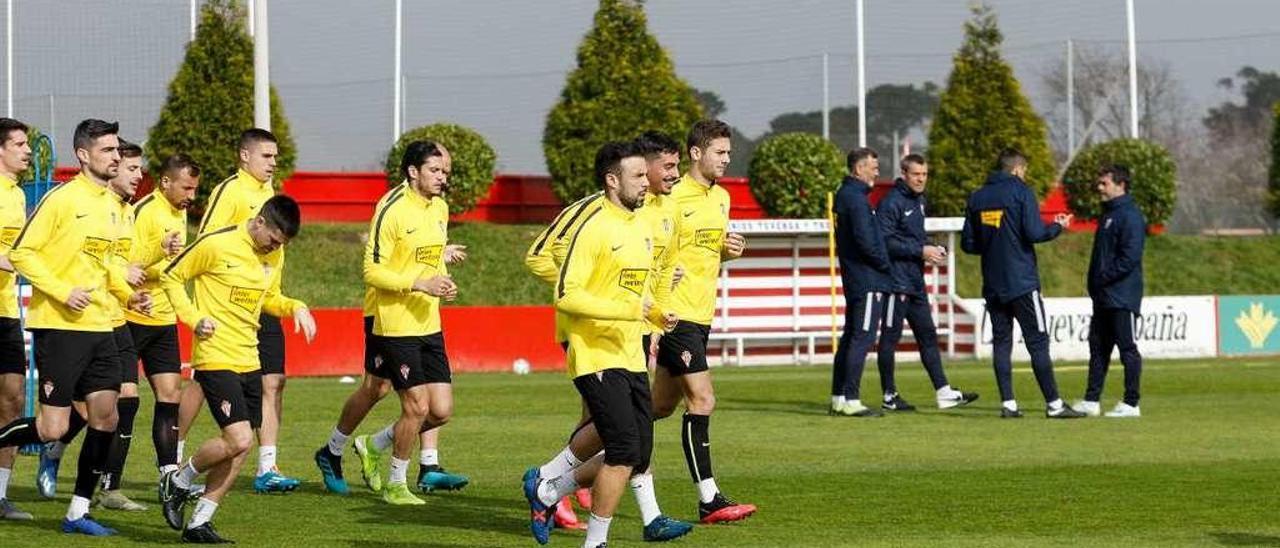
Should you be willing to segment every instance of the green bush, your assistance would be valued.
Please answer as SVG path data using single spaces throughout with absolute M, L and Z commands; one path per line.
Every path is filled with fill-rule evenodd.
M 237 170 L 239 136 L 246 129 L 254 126 L 254 103 L 253 44 L 244 27 L 245 9 L 236 0 L 207 0 L 203 5 L 195 39 L 187 45 L 183 62 L 169 86 L 167 98 L 156 123 L 150 130 L 144 146 L 148 169 L 157 174 L 164 160 L 176 153 L 184 153 L 192 157 L 202 168 L 201 182 L 193 209 L 203 211 L 204 201 L 211 189 Z M 271 130 L 279 142 L 279 155 L 274 182 L 277 187 L 295 171 L 296 148 L 278 96 L 272 87 L 270 94 Z
M 1273 104 L 1273 124 L 1271 140 L 1271 161 L 1269 182 L 1267 194 L 1267 205 L 1270 212 L 1276 217 L 1280 217 L 1280 102 Z
M 1176 167 L 1168 151 L 1154 142 L 1137 139 L 1118 139 L 1088 146 L 1077 155 L 1065 173 L 1063 181 L 1070 209 L 1078 216 L 1091 219 L 1099 217 L 1101 212 L 1101 202 L 1095 186 L 1099 169 L 1111 164 L 1122 164 L 1128 167 L 1131 173 L 1131 193 L 1149 224 L 1163 224 L 1172 214 L 1176 204 Z
M 543 137 L 543 149 L 554 192 L 563 202 L 570 203 L 599 189 L 593 174 L 594 158 L 598 148 L 606 142 L 631 140 L 646 130 L 660 131 L 682 141 L 689 128 L 701 117 L 702 111 L 693 89 L 678 77 L 667 54 L 646 28 L 646 18 L 640 2 L 633 0 L 600 0 L 593 27 L 584 38 L 577 51 L 577 66 L 569 75 L 559 100 L 548 115 Z
M 37 145 L 44 135 L 37 127 L 28 126 L 27 137 L 33 153 L 30 167 L 19 175 L 19 183 L 34 180 L 37 166 L 40 166 L 42 175 L 52 180 L 55 167 L 53 153 L 49 145 Z M 70 156 L 74 159 L 74 153 Z
M 1000 56 L 1000 46 L 1003 39 L 991 9 L 981 4 L 973 9 L 974 18 L 965 23 L 965 41 L 953 59 L 953 68 L 929 132 L 928 144 L 931 179 L 929 187 L 930 203 L 933 214 L 948 216 L 962 215 L 969 194 L 983 184 L 1003 149 L 1014 146 L 1028 158 L 1027 183 L 1042 198 L 1050 187 L 1055 172 L 1044 121 L 1037 116 L 1009 66 Z
M 403 180 L 399 170 L 405 148 L 413 141 L 428 140 L 442 144 L 450 152 L 452 169 L 449 179 L 449 189 L 446 197 L 452 215 L 473 209 L 478 200 L 486 196 L 493 181 L 496 158 L 494 150 L 480 134 L 468 128 L 453 124 L 439 123 L 413 129 L 403 134 L 389 151 L 385 164 L 385 171 L 389 185 L 395 185 Z
M 750 189 L 755 198 L 770 217 L 787 218 L 825 218 L 826 194 L 836 189 L 845 174 L 846 167 L 840 151 L 835 144 L 817 135 L 796 132 L 777 135 L 764 140 L 756 150 L 749 167 Z

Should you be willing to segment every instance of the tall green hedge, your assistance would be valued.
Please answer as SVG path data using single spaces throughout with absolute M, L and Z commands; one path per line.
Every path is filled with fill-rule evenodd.
M 635 0 L 600 0 L 593 27 L 584 38 L 577 51 L 577 68 L 570 73 L 557 103 L 549 113 L 543 136 L 543 149 L 554 192 L 567 204 L 598 189 L 593 177 L 594 156 L 598 148 L 607 141 L 630 140 L 646 130 L 656 130 L 680 139 L 701 116 L 701 108 L 691 87 L 677 76 L 669 56 L 647 29 L 646 18 L 641 3 Z
M 1078 216 L 1090 219 L 1100 217 L 1101 203 L 1096 187 L 1097 176 L 1100 169 L 1111 164 L 1124 164 L 1131 170 L 1131 193 L 1149 224 L 1162 224 L 1170 218 L 1176 205 L 1176 166 L 1170 154 L 1163 146 L 1150 141 L 1126 138 L 1090 145 L 1078 153 L 1064 175 L 1064 184 L 1070 209 Z
M 929 133 L 928 147 L 931 172 L 930 193 L 931 207 L 939 215 L 962 215 L 969 194 L 984 183 L 1002 148 L 1011 147 L 1019 149 L 1029 160 L 1027 182 L 1041 197 L 1047 192 L 1052 182 L 1054 167 L 1044 122 L 1033 110 L 1010 67 L 1000 56 L 1000 46 L 1003 39 L 994 14 L 984 3 L 973 8 L 973 18 L 964 24 L 965 40 L 953 60 L 953 68 Z
M 237 169 L 239 135 L 254 124 L 253 114 L 254 104 L 253 44 L 244 27 L 245 9 L 237 0 L 207 0 L 202 7 L 195 40 L 188 44 L 183 62 L 169 86 L 167 98 L 156 123 L 150 130 L 144 147 L 149 169 L 155 174 L 166 158 L 177 153 L 189 154 L 202 168 L 201 184 L 197 192 L 195 208 L 200 211 L 210 190 Z M 275 173 L 276 186 L 292 174 L 296 160 L 296 148 L 278 96 L 272 87 L 270 95 L 272 133 L 279 139 L 280 154 Z
M 793 218 L 825 218 L 826 194 L 837 189 L 847 169 L 841 152 L 835 144 L 817 135 L 795 132 L 769 137 L 760 144 L 750 162 L 749 174 L 751 192 L 770 217 Z
M 1269 211 L 1276 217 L 1280 217 L 1280 102 L 1273 104 L 1273 126 L 1271 140 L 1271 161 L 1269 182 L 1267 194 L 1267 203 Z
M 428 140 L 442 144 L 450 153 L 452 171 L 449 178 L 449 189 L 446 197 L 451 213 L 456 214 L 471 210 L 478 200 L 486 196 L 493 181 L 496 158 L 494 150 L 478 132 L 455 124 L 439 123 L 413 129 L 403 134 L 389 152 L 384 165 L 389 186 L 403 181 L 399 169 L 405 148 L 413 141 Z

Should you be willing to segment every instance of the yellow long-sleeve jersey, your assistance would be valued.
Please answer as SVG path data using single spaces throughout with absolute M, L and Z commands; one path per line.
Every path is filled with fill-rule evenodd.
M 683 320 L 705 325 L 711 325 L 715 310 L 717 284 L 722 258 L 724 237 L 727 229 L 730 198 L 722 186 L 702 184 L 687 174 L 674 186 L 671 196 L 680 214 L 676 263 L 684 268 L 685 276 L 672 292 L 670 309 Z
M 370 317 L 374 316 L 376 304 L 376 290 L 371 286 L 365 284 L 365 292 L 362 305 L 363 317 Z M 374 211 L 375 216 L 382 208 L 386 201 L 396 196 L 407 188 L 407 182 L 403 182 L 390 189 L 379 199 L 375 206 Z M 372 231 L 369 236 L 372 237 Z
M 243 169 L 239 169 L 237 173 L 225 179 L 214 188 L 209 197 L 208 204 L 198 231 L 199 235 L 228 226 L 240 224 L 256 215 L 262 204 L 275 195 L 275 190 L 270 181 L 260 181 Z
M 26 202 L 24 192 L 13 179 L 0 175 L 0 254 L 8 254 L 26 222 Z M 11 318 L 19 318 L 19 311 L 16 292 L 16 283 L 17 277 L 14 273 L 0 270 L 0 317 Z
M 531 245 L 526 255 L 525 264 L 534 275 L 545 281 L 554 289 L 559 279 L 559 273 L 568 249 L 568 245 L 584 221 L 600 209 L 604 200 L 602 193 L 597 192 L 579 200 L 562 210 L 548 227 L 541 232 Z M 557 311 L 555 318 L 555 340 L 560 343 L 567 341 L 564 329 L 565 321 L 562 313 Z
M 428 199 L 415 189 L 388 192 L 385 201 L 371 221 L 369 240 L 366 244 L 363 263 L 363 279 L 365 284 L 374 289 L 373 317 L 373 333 L 380 336 L 397 337 L 430 335 L 441 331 L 439 298 L 412 289 L 415 280 L 448 273 L 444 263 L 444 250 L 447 243 L 447 204 L 438 197 Z
M 613 368 L 621 368 L 635 372 L 647 371 L 641 340 L 644 322 L 643 302 L 648 292 L 653 257 L 652 240 L 647 224 L 632 213 L 604 199 L 602 206 L 585 220 L 570 242 L 557 286 L 556 309 L 563 313 L 568 344 L 567 364 L 569 376 L 576 377 Z
M 647 224 L 652 238 L 653 260 L 650 282 L 650 294 L 652 295 L 654 312 L 650 315 L 659 318 L 670 309 L 670 299 L 676 260 L 676 241 L 680 216 L 674 200 L 669 196 L 650 194 L 646 197 L 645 205 L 637 211 L 637 215 Z M 646 322 L 644 334 L 662 333 L 665 329 L 661 322 Z
M 120 201 L 109 189 L 92 181 L 82 173 L 46 193 L 16 240 L 9 257 L 16 271 L 30 281 L 34 289 L 30 301 L 27 328 L 99 332 L 112 331 L 111 301 L 118 293 L 130 291 L 123 279 L 109 272 L 120 221 Z M 91 303 L 81 311 L 75 311 L 65 304 L 75 287 L 87 289 Z
M 134 242 L 134 206 L 124 199 L 117 195 L 120 221 L 117 227 L 118 232 L 109 262 L 112 276 L 126 278 L 130 255 Z M 115 290 L 120 287 L 113 284 L 112 294 L 116 299 L 108 304 L 112 309 L 112 327 L 119 327 L 125 325 L 128 300 L 133 291 L 128 285 L 130 291 L 122 293 Z
M 164 238 L 170 233 L 177 233 L 184 247 L 187 239 L 187 211 L 174 207 L 159 189 L 133 205 L 134 242 L 128 254 L 128 262 L 139 265 L 144 269 L 147 279 L 142 288 L 150 293 L 152 302 L 151 314 L 145 315 L 126 308 L 125 315 L 127 321 L 137 324 L 155 326 L 174 325 L 178 320 L 167 296 L 158 280 L 171 260 L 163 246 Z
M 211 318 L 217 326 L 210 338 L 193 338 L 192 367 L 199 370 L 227 370 L 242 373 L 259 369 L 258 340 L 259 314 L 264 311 L 275 316 L 292 316 L 297 309 L 307 306 L 301 301 L 286 297 L 275 291 L 281 271 L 280 253 L 258 253 L 245 224 L 228 226 L 203 235 L 176 257 L 165 269 L 160 279 L 161 285 L 173 306 L 180 321 L 194 330 L 200 319 Z M 184 284 L 189 280 L 193 281 L 195 301 L 188 296 Z

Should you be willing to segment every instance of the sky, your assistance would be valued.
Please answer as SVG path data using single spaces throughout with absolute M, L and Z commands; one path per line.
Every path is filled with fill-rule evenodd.
M 403 0 L 403 117 L 407 128 L 444 121 L 470 126 L 485 136 L 498 152 L 498 170 L 508 173 L 545 174 L 541 144 L 542 125 L 574 63 L 578 41 L 589 30 L 597 3 L 591 0 Z M 125 137 L 141 141 L 159 113 L 168 83 L 179 66 L 190 30 L 188 0 L 14 0 L 14 116 L 53 131 L 61 148 L 69 144 L 71 127 L 83 117 L 120 119 Z M 729 107 L 723 117 L 751 137 L 764 132 L 773 116 L 791 111 L 821 109 L 823 98 L 823 53 L 828 54 L 828 100 L 832 107 L 854 104 L 855 1 L 851 0 L 725 0 L 713 3 L 684 0 L 647 0 L 648 27 L 670 54 L 681 77 L 697 88 L 717 92 Z M 300 152 L 300 170 L 378 170 L 393 138 L 394 0 L 269 0 L 272 83 L 280 94 Z M 1216 83 L 1245 65 L 1280 71 L 1280 2 L 1272 0 L 1135 0 L 1139 63 L 1167 63 L 1198 118 L 1206 108 L 1233 97 Z M 1123 55 L 1126 36 L 1125 0 L 992 0 L 1005 39 L 1004 54 L 1034 105 L 1043 111 L 1050 104 L 1041 81 L 1045 73 L 1065 61 L 1065 40 Z M 866 85 L 945 83 L 968 13 L 968 0 L 865 0 Z

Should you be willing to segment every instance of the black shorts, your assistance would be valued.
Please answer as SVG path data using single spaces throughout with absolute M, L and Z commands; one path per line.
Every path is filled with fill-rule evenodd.
M 376 338 L 372 331 L 374 320 L 373 316 L 366 316 L 363 318 L 364 336 L 364 369 L 366 373 L 384 379 L 389 379 L 389 375 L 382 366 L 382 358 L 377 355 L 376 348 Z
M 285 350 L 284 335 L 280 318 L 263 313 L 259 317 L 260 325 L 258 332 L 258 350 L 262 374 L 285 374 Z
M 86 395 L 103 390 L 118 391 L 121 383 L 121 370 L 118 351 L 112 332 L 93 332 L 50 329 L 33 329 L 32 334 L 35 353 L 35 362 L 39 376 L 38 398 L 41 404 L 57 407 L 68 407 L 75 401 L 83 401 Z
M 652 408 L 650 388 L 647 374 L 614 368 L 574 378 L 574 384 L 587 407 L 603 443 L 605 464 L 616 466 L 632 466 L 634 471 L 642 471 L 648 468 L 653 445 Z
M 667 370 L 671 376 L 676 376 L 707 371 L 706 351 L 711 326 L 680 320 L 675 328 L 660 337 L 657 364 Z
M 15 318 L 0 317 L 0 374 L 13 374 L 26 375 L 27 357 L 21 321 Z
M 134 346 L 142 362 L 144 374 L 149 377 L 159 374 L 181 374 L 181 360 L 177 324 L 158 326 L 131 323 L 127 323 L 132 335 Z
M 243 373 L 220 371 L 196 371 L 192 377 L 200 386 L 215 421 L 221 429 L 241 421 L 248 421 L 253 429 L 259 428 L 261 424 L 262 396 L 262 373 L 258 371 Z
M 138 380 L 138 354 L 130 331 L 126 324 L 113 329 L 113 336 L 117 349 L 121 372 L 121 382 L 137 384 Z
M 451 382 L 451 375 L 442 332 L 425 336 L 393 337 L 373 336 L 376 351 L 375 362 L 380 361 L 381 377 L 390 379 L 394 389 L 398 391 L 425 384 Z

